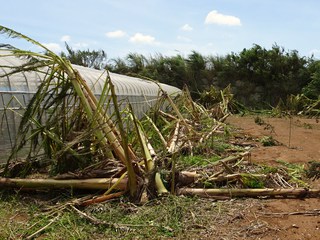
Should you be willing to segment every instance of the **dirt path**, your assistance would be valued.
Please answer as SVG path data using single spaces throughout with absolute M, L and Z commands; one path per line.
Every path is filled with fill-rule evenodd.
M 239 134 L 245 134 L 257 139 L 260 139 L 265 136 L 271 136 L 283 145 L 278 146 L 264 147 L 260 144 L 252 150 L 252 161 L 254 162 L 275 165 L 277 164 L 276 160 L 281 160 L 292 163 L 306 164 L 310 161 L 320 161 L 320 122 L 315 119 L 310 119 L 294 117 L 292 119 L 286 118 L 261 118 L 263 124 L 259 125 L 255 123 L 255 116 L 248 116 L 244 117 L 232 116 L 228 118 L 227 122 L 239 128 Z M 261 200 L 243 213 L 243 217 L 236 224 L 247 228 L 249 230 L 243 239 L 320 239 L 320 199 L 312 198 L 314 199 L 294 199 Z M 315 181 L 310 181 L 310 186 L 314 188 L 320 188 L 320 180 Z

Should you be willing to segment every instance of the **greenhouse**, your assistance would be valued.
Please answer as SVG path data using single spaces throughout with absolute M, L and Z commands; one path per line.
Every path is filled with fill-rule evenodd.
M 42 72 L 28 71 L 19 72 L 8 75 L 14 68 L 24 65 L 27 60 L 22 58 L 15 57 L 3 50 L 0 54 L 0 117 L 1 121 L 0 142 L 0 147 L 2 154 L 8 152 L 13 146 L 20 120 L 25 108 L 36 92 L 42 80 L 46 70 Z M 157 83 L 139 78 L 131 77 L 113 73 L 109 73 L 115 88 L 115 92 L 118 98 L 120 108 L 124 108 L 125 104 L 129 101 L 136 116 L 141 117 L 156 103 L 160 95 L 160 88 L 169 95 L 178 93 L 180 91 L 178 88 L 164 84 Z M 108 72 L 104 71 L 92 69 L 76 65 L 72 65 L 76 69 L 87 83 L 97 97 L 97 99 L 102 92 Z M 109 106 L 108 110 L 110 115 L 113 108 Z

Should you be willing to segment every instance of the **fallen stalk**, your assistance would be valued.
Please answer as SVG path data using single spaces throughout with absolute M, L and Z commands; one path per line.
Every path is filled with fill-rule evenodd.
M 214 127 L 212 131 L 211 131 L 205 136 L 201 137 L 201 138 L 199 142 L 201 143 L 210 138 L 220 127 L 221 125 L 222 127 L 222 123 L 221 122 L 219 123 Z
M 154 122 L 153 121 L 148 115 L 145 115 L 146 118 L 153 128 L 159 137 L 159 138 L 161 141 L 163 145 L 163 146 L 167 146 L 167 142 L 163 136 L 161 132 Z
M 314 209 L 312 210 L 303 211 L 295 212 L 286 212 L 270 213 L 265 213 L 267 212 L 261 213 L 264 215 L 273 217 L 277 216 L 275 217 L 291 216 L 294 215 L 298 215 L 315 216 L 319 216 L 320 214 L 320 209 Z
M 245 152 L 238 155 L 234 156 L 229 156 L 225 158 L 215 162 L 210 165 L 212 166 L 216 166 L 214 165 L 229 163 L 234 162 L 246 156 L 249 156 L 250 154 L 249 152 Z
M 217 197 L 226 196 L 231 198 L 234 197 L 292 197 L 297 198 L 314 197 L 320 197 L 320 189 L 307 189 L 303 188 L 289 189 L 235 189 L 210 189 L 188 188 L 180 188 L 177 192 L 178 195 L 191 195 L 196 196 L 213 198 Z
M 214 183 L 214 182 L 218 183 L 219 182 L 229 181 L 240 180 L 244 178 L 264 179 L 268 176 L 264 174 L 256 174 L 238 173 L 234 173 L 236 174 L 220 175 L 214 175 L 210 177 L 205 179 L 205 181 Z M 183 171 L 179 173 L 178 180 L 180 186 L 186 186 L 204 178 L 203 177 L 202 175 L 195 172 L 191 172 Z
M 98 196 L 98 197 L 87 200 L 79 204 L 82 206 L 87 206 L 93 204 L 99 203 L 115 198 L 117 198 L 125 194 L 125 191 L 121 191 L 121 192 L 112 193 L 107 195 Z
M 252 178 L 265 179 L 267 176 L 264 174 L 245 174 L 237 173 L 235 174 L 223 175 L 215 177 L 211 177 L 206 181 L 215 182 L 221 182 L 228 181 L 239 180 L 243 178 L 244 177 Z
M 104 190 L 109 188 L 117 183 L 117 185 L 113 188 L 116 190 L 127 190 L 128 179 L 123 179 L 118 182 L 119 178 L 102 178 L 88 179 L 74 180 L 76 179 L 68 180 L 44 179 L 33 179 L 11 178 L 0 178 L 0 188 L 27 188 L 42 189 L 46 188 L 53 189 L 72 188 L 79 189 L 91 189 Z

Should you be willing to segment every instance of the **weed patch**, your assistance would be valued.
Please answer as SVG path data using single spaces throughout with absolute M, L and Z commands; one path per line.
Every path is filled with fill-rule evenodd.
M 279 145 L 278 141 L 276 140 L 271 136 L 265 136 L 261 138 L 260 141 L 262 144 L 262 145 L 266 147 L 271 146 L 275 146 Z

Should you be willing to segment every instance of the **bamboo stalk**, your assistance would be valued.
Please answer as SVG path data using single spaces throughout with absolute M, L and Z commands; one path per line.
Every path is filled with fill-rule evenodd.
M 104 110 L 103 115 L 107 117 L 105 117 L 108 125 L 113 132 L 114 135 L 120 140 L 121 135 L 111 118 L 108 115 L 106 111 L 105 112 Z M 111 78 L 109 73 L 110 72 L 106 70 L 107 74 L 107 77 L 106 82 L 109 83 L 109 88 L 111 92 L 111 99 L 114 100 L 114 96 L 117 100 L 117 96 L 114 90 L 114 86 L 111 80 Z M 136 159 L 137 157 L 133 150 L 129 145 L 127 148 L 128 154 L 130 159 Z M 115 103 L 114 104 L 115 108 L 119 106 L 117 105 L 118 106 L 115 105 L 119 103 L 117 102 Z
M 185 186 L 187 186 L 195 182 L 200 178 L 202 177 L 201 175 L 196 173 L 197 172 L 193 172 L 181 171 L 183 172 L 179 172 L 176 182 L 178 183 L 180 187 Z
M 159 113 L 164 116 L 170 119 L 172 120 L 170 121 L 177 121 L 180 119 L 172 115 L 161 110 L 159 110 Z
M 172 162 L 171 173 L 171 194 L 174 194 L 175 191 L 176 181 L 175 177 L 176 173 L 176 154 L 173 154 L 171 158 Z
M 93 122 L 95 127 L 99 126 L 103 127 L 96 130 L 96 135 L 106 146 L 107 144 L 105 136 L 107 137 L 108 141 L 119 158 L 123 163 L 126 163 L 126 159 L 125 152 L 120 143 L 114 131 L 110 126 L 110 118 L 106 119 L 100 111 L 99 112 L 97 106 L 98 102 L 96 98 L 84 80 L 79 73 L 70 66 L 65 65 L 65 67 L 73 85 L 77 93 L 80 98 L 85 110 L 88 117 Z M 81 86 L 84 88 L 82 90 Z M 111 84 L 111 81 L 108 82 Z
M 215 132 L 216 132 L 216 130 L 223 124 L 221 122 L 217 124 L 212 130 L 212 131 L 209 132 L 206 136 L 202 136 L 199 142 L 201 143 L 205 140 L 209 139 L 210 136 Z
M 145 115 L 146 118 L 151 124 L 158 135 L 163 145 L 163 146 L 167 146 L 167 143 L 165 139 L 162 134 L 158 128 L 152 120 L 148 115 Z
M 214 165 L 212 166 L 220 164 L 233 162 L 246 156 L 249 155 L 249 152 L 245 152 L 238 155 L 234 156 L 229 156 L 225 158 L 215 162 L 209 165 Z
M 82 206 L 87 206 L 93 204 L 99 203 L 115 198 L 119 197 L 125 194 L 125 191 L 121 191 L 121 192 L 112 193 L 107 195 L 102 195 L 92 199 L 87 200 L 79 204 Z
M 235 174 L 231 174 L 223 176 L 212 177 L 207 180 L 207 181 L 214 182 L 218 182 L 229 181 L 238 180 L 245 176 L 245 177 L 258 178 L 264 178 L 268 177 L 264 174 L 245 174 L 237 173 Z
M 222 118 L 221 117 L 218 121 L 222 123 L 231 115 L 229 113 L 225 114 Z
M 172 137 L 169 143 L 169 145 L 167 149 L 168 152 L 170 153 L 174 153 L 176 148 L 178 137 L 179 135 L 180 123 L 181 122 L 177 121 L 173 136 Z
M 107 141 L 105 137 L 106 135 L 108 139 L 114 150 L 118 151 L 119 157 L 122 161 L 122 153 L 118 148 L 117 139 L 112 133 L 111 129 L 108 128 L 107 124 L 102 125 L 107 129 L 102 130 L 101 128 L 97 128 L 100 124 L 98 123 L 102 120 L 100 115 L 95 118 L 94 117 L 94 111 L 96 108 L 95 102 L 96 100 L 97 99 L 88 97 L 90 95 L 90 91 L 83 91 L 81 83 L 85 82 L 77 71 L 73 70 L 72 67 L 70 67 L 66 65 L 65 67 L 77 94 L 80 98 L 82 104 L 88 118 L 93 124 L 94 129 L 96 129 L 95 132 L 96 137 L 103 142 L 104 145 L 107 145 Z
M 220 176 L 213 176 L 209 177 L 206 181 L 214 182 L 218 182 L 229 181 L 238 180 L 244 177 L 263 179 L 267 177 L 267 175 L 263 174 L 251 174 L 235 173 L 237 174 L 232 174 Z M 177 181 L 179 182 L 180 186 L 185 186 L 191 184 L 195 182 L 199 179 L 202 178 L 202 175 L 195 172 L 194 172 L 183 171 L 179 173 L 179 176 Z
M 104 194 L 105 195 L 107 195 L 111 193 L 112 190 L 113 192 L 113 189 L 117 189 L 116 187 L 119 183 L 120 185 L 123 180 L 127 175 L 127 171 L 125 171 L 118 179 L 115 184 L 114 184 L 109 188 L 108 189 Z
M 122 142 L 122 150 L 124 154 L 124 162 L 126 165 L 127 170 L 128 174 L 129 188 L 131 197 L 132 197 L 136 196 L 138 185 L 136 173 L 133 166 L 132 160 L 129 154 L 128 138 L 126 134 L 120 112 L 117 99 L 117 96 L 115 92 L 115 88 L 110 78 L 110 76 L 108 76 L 109 85 L 110 85 L 111 94 L 114 105 L 116 116 L 118 120 L 118 124 L 120 133 L 122 139 L 121 144 Z
M 186 86 L 184 89 L 186 97 L 186 99 L 189 103 L 191 106 L 193 111 L 193 115 L 195 115 L 197 120 L 199 120 L 199 114 L 195 106 L 196 104 L 192 99 L 189 89 Z
M 103 133 L 99 139 L 105 140 L 105 136 L 106 136 L 108 141 L 119 159 L 125 164 L 126 160 L 125 151 L 121 145 L 117 136 L 110 125 L 108 119 L 106 119 L 104 115 L 99 111 L 97 106 L 95 102 L 97 101 L 96 98 L 92 98 L 90 97 L 91 95 L 87 92 L 85 92 L 85 95 L 89 102 L 90 106 L 92 110 L 91 117 L 92 119 L 95 123 L 95 125 L 101 127 L 98 129 L 102 129 Z M 102 142 L 106 145 L 108 144 L 104 141 Z M 100 131 L 97 133 L 101 134 Z
M 166 98 L 169 102 L 171 106 L 175 112 L 179 119 L 187 128 L 187 132 L 191 131 L 190 130 L 188 127 L 188 123 L 187 125 L 185 118 L 182 115 L 177 107 L 174 103 L 170 96 L 165 93 Z
M 109 188 L 118 182 L 118 178 L 102 178 L 88 179 L 74 180 L 76 179 L 68 180 L 44 179 L 33 179 L 11 178 L 0 178 L 0 188 L 28 188 L 45 189 L 43 188 L 54 189 L 70 188 L 81 189 L 91 189 L 104 190 Z M 123 179 L 113 188 L 116 190 L 127 190 L 128 179 Z
M 108 116 L 106 112 L 102 112 L 102 109 L 97 100 L 85 81 L 77 71 L 75 70 L 79 80 L 84 88 L 84 94 L 90 105 L 92 110 L 92 118 L 97 122 L 96 125 L 100 127 L 103 131 L 106 137 L 112 148 L 121 161 L 126 165 L 126 155 L 124 147 L 120 144 L 121 135 L 109 116 Z M 111 81 L 109 74 L 107 76 L 107 80 L 110 86 L 110 89 L 112 93 L 111 96 L 116 96 L 114 91 L 114 87 Z M 131 148 L 128 146 L 128 154 L 131 160 L 136 158 L 136 157 Z M 104 135 L 100 135 L 103 143 L 107 145 Z M 115 104 L 113 105 L 116 107 L 118 106 Z
M 180 188 L 177 192 L 178 195 L 188 195 L 206 197 L 224 196 L 231 197 L 261 197 L 265 196 L 272 197 L 293 197 L 297 198 L 312 197 L 320 197 L 320 189 L 307 189 L 303 188 L 289 189 L 272 189 L 268 188 L 264 189 L 210 189 L 188 188 Z
M 135 116 L 133 112 L 133 109 L 131 104 L 129 104 L 130 112 L 131 112 L 130 116 L 133 122 L 137 135 L 138 140 L 140 144 L 142 152 L 143 152 L 144 160 L 147 173 L 148 172 L 152 171 L 154 167 L 154 163 L 149 149 L 147 143 L 147 139 L 145 136 L 141 126 Z

